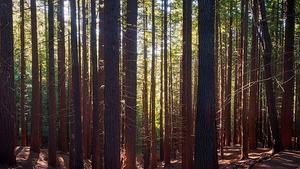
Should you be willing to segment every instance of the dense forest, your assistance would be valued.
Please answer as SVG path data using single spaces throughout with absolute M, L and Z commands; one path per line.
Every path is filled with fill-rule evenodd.
M 220 168 L 295 169 L 300 166 L 300 1 L 294 0 L 0 0 L 0 168 L 20 168 L 119 169 L 216 169 Z

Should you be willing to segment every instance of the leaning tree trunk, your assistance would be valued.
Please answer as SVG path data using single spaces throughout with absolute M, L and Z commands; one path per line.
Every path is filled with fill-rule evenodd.
M 0 3 L 0 66 L 0 98 L 1 102 L 0 107 L 0 145 L 3 145 L 0 150 L 0 164 L 12 166 L 16 164 L 16 159 L 14 151 L 16 143 L 16 137 L 15 114 L 15 99 L 14 76 L 14 65 L 13 42 L 13 13 L 12 9 L 13 5 L 12 0 L 1 0 Z
M 266 14 L 265 1 L 263 0 L 259 0 L 260 9 L 262 21 L 261 19 L 261 25 L 262 33 L 264 44 L 264 52 L 263 56 L 264 64 L 264 71 L 265 85 L 266 93 L 267 105 L 269 113 L 269 117 L 270 125 L 272 131 L 273 141 L 273 145 L 274 153 L 281 151 L 283 147 L 282 146 L 278 123 L 276 105 L 275 101 L 275 97 L 273 89 L 273 83 L 271 62 L 272 54 L 272 44 L 268 26 L 266 18 Z
M 197 110 L 196 120 L 195 139 L 195 168 L 199 169 L 203 169 L 212 168 L 217 169 L 218 167 L 217 155 L 216 136 L 216 123 L 215 119 L 216 115 L 215 110 L 215 77 L 214 70 L 215 66 L 214 59 L 214 13 L 215 1 L 207 0 L 198 0 L 199 4 L 198 10 L 199 10 L 198 22 L 199 34 L 199 51 L 198 55 L 199 59 L 198 89 Z

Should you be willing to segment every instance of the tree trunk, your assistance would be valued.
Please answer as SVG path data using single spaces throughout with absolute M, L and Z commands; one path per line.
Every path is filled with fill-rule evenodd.
M 137 88 L 137 0 L 127 0 L 126 25 L 127 23 L 126 30 L 124 36 L 125 37 L 124 42 L 125 46 L 124 47 L 125 70 L 125 104 L 126 102 L 125 111 L 125 134 L 124 132 L 125 140 L 125 153 L 126 157 L 125 162 L 125 169 L 136 169 L 136 120 Z
M 120 1 L 116 0 L 104 0 L 105 7 L 104 10 L 104 48 L 105 82 L 105 87 L 104 91 L 105 95 L 105 107 L 104 111 L 105 111 L 104 117 L 105 133 L 104 158 L 105 169 L 120 169 L 120 97 L 119 74 L 119 45 L 120 34 L 119 30 L 120 8 Z
M 56 107 L 55 84 L 55 80 L 54 59 L 54 17 L 53 4 L 53 0 L 48 0 L 48 21 L 49 25 L 48 30 L 49 31 L 48 36 L 49 36 L 48 41 L 49 45 L 48 52 L 49 56 L 48 77 L 48 114 L 49 130 L 48 137 L 49 141 L 48 150 L 48 155 L 49 159 L 48 162 L 49 166 L 56 167 L 56 148 L 57 150 L 56 143 Z
M 258 80 L 259 68 L 258 62 L 259 64 L 258 45 L 258 32 L 257 28 L 258 20 L 258 2 L 257 0 L 253 0 L 252 5 L 253 5 L 252 10 L 253 15 L 252 22 L 252 35 L 251 62 L 251 66 L 250 93 L 249 117 L 249 128 L 249 148 L 253 150 L 254 149 L 256 149 L 257 141 L 257 123 L 259 115 L 259 84 Z
M 73 111 L 73 117 L 74 115 L 73 125 L 74 143 L 73 141 L 74 153 L 74 159 L 72 159 L 74 162 L 74 168 L 78 168 L 79 169 L 83 168 L 83 164 L 82 143 L 82 130 L 81 121 L 80 100 L 80 96 L 79 71 L 79 67 L 77 41 L 77 30 L 76 21 L 77 23 L 76 14 L 76 2 L 75 0 L 71 0 L 70 2 L 71 10 L 71 42 L 72 64 L 72 99 L 73 107 L 72 105 Z
M 170 164 L 170 135 L 171 131 L 170 124 L 170 117 L 168 103 L 168 66 L 167 61 L 168 55 L 167 51 L 168 47 L 167 38 L 167 15 L 168 0 L 164 0 L 164 107 L 165 117 L 165 121 L 164 126 L 165 124 L 164 147 L 164 156 L 165 166 L 171 165 Z
M 159 119 L 160 127 L 160 135 L 159 139 L 160 145 L 160 160 L 163 161 L 164 159 L 164 141 L 163 143 L 164 138 L 164 134 L 163 119 L 163 107 L 164 109 L 163 102 L 163 93 L 164 89 L 163 78 L 163 70 L 164 72 L 163 65 L 164 56 L 163 58 L 164 50 L 163 51 L 164 46 L 164 42 L 163 40 L 164 36 L 164 32 L 163 28 L 164 24 L 163 19 L 164 21 L 164 12 L 163 7 L 164 9 L 164 3 L 161 3 L 161 16 L 162 14 L 161 21 L 161 48 L 160 52 L 161 54 L 160 71 L 160 115 Z
M 83 64 L 83 70 L 82 74 L 83 78 L 82 85 L 82 94 L 83 99 L 82 101 L 83 111 L 82 115 L 83 119 L 83 158 L 86 159 L 88 158 L 88 148 L 89 146 L 88 141 L 89 123 L 89 97 L 89 77 L 88 62 L 88 58 L 87 53 L 88 55 L 87 46 L 87 31 L 86 33 L 87 25 L 86 4 L 86 0 L 82 0 L 82 48 L 83 56 L 82 54 Z
M 199 10 L 198 24 L 199 32 L 199 51 L 198 55 L 199 59 L 198 91 L 197 108 L 196 124 L 195 149 L 195 168 L 200 169 L 212 168 L 216 169 L 218 168 L 217 153 L 216 139 L 215 116 L 216 118 L 215 109 L 215 88 L 214 67 L 215 69 L 214 60 L 214 12 L 215 2 L 208 0 L 198 0 L 199 4 L 198 10 Z
M 98 89 L 99 87 L 98 78 L 97 57 L 97 49 L 96 28 L 96 4 L 95 0 L 91 0 L 91 22 L 90 33 L 91 39 L 90 50 L 91 58 L 92 66 L 91 64 L 92 69 L 93 85 L 92 83 L 93 93 L 93 119 L 92 140 L 92 168 L 95 169 L 99 168 L 99 155 L 100 157 L 99 150 L 99 134 L 100 136 L 99 130 L 100 126 L 99 105 L 99 93 Z
M 144 61 L 143 59 L 144 64 L 144 68 L 143 73 L 144 77 L 143 88 L 143 129 L 144 133 L 143 138 L 143 148 L 144 152 L 143 153 L 144 165 L 144 169 L 148 169 L 149 168 L 150 158 L 150 144 L 149 127 L 148 98 L 148 60 L 147 62 L 148 54 L 148 49 L 147 32 L 148 20 L 147 11 L 148 13 L 147 7 L 145 3 L 145 0 L 143 0 L 144 16 L 143 28 L 144 32 L 143 31 L 144 35 L 143 39 L 144 47 L 143 51 L 144 57 Z
M 271 68 L 272 48 L 272 44 L 270 36 L 267 22 L 266 18 L 266 14 L 265 1 L 263 0 L 259 0 L 260 9 L 262 20 L 261 19 L 261 24 L 262 34 L 264 42 L 264 52 L 263 56 L 264 62 L 264 71 L 265 85 L 267 101 L 267 105 L 269 113 L 270 126 L 272 131 L 273 141 L 272 140 L 273 144 L 274 153 L 276 153 L 282 150 L 282 145 L 279 130 L 277 116 L 277 112 L 276 108 L 275 99 L 273 88 L 272 72 Z
M 184 0 L 183 3 L 183 45 L 182 68 L 182 74 L 181 97 L 182 103 L 181 107 L 183 123 L 182 121 L 182 134 L 183 132 L 182 141 L 182 169 L 192 169 L 193 167 L 192 163 L 193 159 L 192 154 L 193 156 L 192 145 L 193 145 L 192 138 L 193 132 L 192 121 L 192 26 L 192 0 Z
M 25 25 L 24 6 L 24 0 L 20 0 L 20 4 L 21 20 L 20 30 L 21 30 L 20 34 L 21 38 L 21 49 L 20 53 L 21 61 L 21 92 L 20 90 L 21 95 L 20 97 L 21 101 L 20 105 L 21 121 L 21 145 L 26 146 L 27 144 L 27 123 L 25 118 L 25 114 L 26 110 L 25 105 L 26 97 L 25 99 L 26 91 L 26 87 L 25 83 L 26 77 L 26 72 L 25 51 Z
M 99 159 L 97 166 L 99 169 L 103 169 L 104 167 L 103 163 L 104 145 L 104 98 L 104 83 L 105 79 L 104 74 L 104 29 L 104 0 L 100 0 L 99 5 L 99 44 L 98 42 L 99 48 L 99 84 L 98 88 L 99 86 L 98 92 L 99 90 L 99 109 L 100 119 L 99 124 L 100 122 L 99 131 L 99 145 L 96 145 L 100 148 L 99 149 L 97 148 L 99 154 L 97 155 Z
M 233 4 L 232 0 L 230 1 L 230 5 L 229 12 L 230 10 L 229 23 L 229 34 L 228 53 L 228 63 L 227 61 L 228 66 L 227 75 L 227 85 L 225 97 L 225 125 L 224 123 L 225 131 L 225 144 L 226 146 L 230 146 L 231 142 L 231 99 L 232 101 L 231 96 L 232 78 L 232 55 L 233 51 L 232 42 L 232 35 L 233 33 L 232 29 L 233 19 L 232 12 L 233 8 Z
M 30 6 L 31 12 L 31 31 L 32 51 L 32 90 L 33 88 L 32 95 L 32 113 L 31 134 L 31 146 L 30 144 L 31 149 L 30 150 L 34 152 L 39 153 L 40 151 L 40 108 L 40 94 L 39 73 L 39 69 L 38 52 L 37 31 L 36 4 L 36 0 L 31 0 L 31 8 Z
M 155 89 L 156 85 L 155 74 L 155 59 L 156 55 L 155 48 L 155 9 L 155 0 L 152 0 L 152 54 L 151 81 L 151 122 L 151 165 L 151 169 L 155 169 L 157 165 L 156 144 L 157 146 L 156 135 L 155 116 Z
M 284 90 L 283 95 L 282 107 L 281 118 L 281 131 L 282 143 L 285 149 L 286 148 L 292 148 L 293 125 L 293 120 L 294 98 L 294 45 L 295 23 L 295 0 L 287 0 L 286 22 L 285 33 L 284 60 L 283 89 Z
M 14 152 L 16 143 L 16 137 L 15 114 L 15 98 L 14 75 L 14 69 L 13 36 L 13 14 L 12 7 L 13 9 L 13 4 L 11 0 L 2 0 L 0 3 L 0 66 L 0 98 L 1 102 L 0 109 L 0 145 L 4 145 L 0 150 L 0 164 L 11 166 L 16 165 L 16 157 Z
M 241 96 L 242 94 L 242 101 L 241 99 L 242 104 L 241 109 L 242 107 L 241 116 L 241 123 L 242 121 L 241 130 L 241 142 L 242 146 L 241 155 L 241 159 L 245 159 L 248 158 L 248 91 L 247 72 L 247 68 L 248 40 L 248 0 L 244 0 L 244 6 L 242 6 L 242 10 L 244 10 L 242 18 L 243 18 L 242 26 L 243 32 L 242 37 L 243 35 L 243 41 L 241 41 L 243 47 L 242 50 L 243 54 L 242 55 L 242 91 Z
M 66 96 L 66 87 L 65 85 L 66 81 L 66 77 L 65 70 L 66 72 L 65 63 L 65 30 L 64 21 L 65 23 L 64 14 L 64 0 L 59 0 L 58 15 L 58 24 L 59 28 L 58 33 L 58 84 L 59 88 L 58 90 L 59 108 L 60 128 L 59 132 L 60 140 L 59 144 L 60 148 L 63 152 L 67 152 L 68 151 L 67 132 L 67 117 Z

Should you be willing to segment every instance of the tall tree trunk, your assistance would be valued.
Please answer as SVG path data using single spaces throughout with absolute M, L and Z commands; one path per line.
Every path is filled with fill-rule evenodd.
M 242 37 L 243 35 L 243 41 L 241 41 L 243 47 L 242 50 L 243 54 L 242 55 L 242 94 L 242 109 L 241 114 L 242 112 L 241 119 L 242 124 L 241 127 L 241 142 L 242 146 L 241 155 L 241 159 L 249 158 L 248 157 L 248 91 L 247 72 L 247 68 L 248 40 L 248 0 L 244 0 L 244 7 L 242 7 L 242 10 L 244 10 L 242 18 L 243 18 L 242 26 L 243 32 Z
M 160 135 L 159 139 L 160 145 L 160 160 L 163 161 L 164 159 L 164 141 L 163 143 L 164 138 L 164 134 L 163 119 L 163 107 L 164 109 L 163 102 L 163 93 L 164 89 L 163 82 L 163 59 L 164 61 L 163 54 L 164 42 L 163 40 L 164 36 L 164 32 L 163 28 L 164 24 L 163 19 L 164 21 L 164 14 L 163 6 L 164 8 L 164 3 L 161 3 L 161 16 L 162 14 L 161 21 L 161 48 L 160 52 L 161 56 L 160 69 L 160 115 L 159 119 L 160 127 Z
M 193 132 L 192 121 L 192 26 L 192 0 L 184 0 L 183 3 L 183 45 L 182 68 L 182 74 L 181 97 L 182 103 L 181 107 L 183 123 L 182 121 L 182 134 L 183 132 L 182 141 L 182 169 L 193 169 L 192 161 L 193 163 L 192 150 L 192 144 L 193 146 L 192 138 Z
M 124 132 L 125 138 L 125 153 L 126 157 L 125 162 L 125 169 L 136 169 L 136 114 L 137 92 L 137 0 L 127 0 L 126 24 L 126 30 L 124 36 L 125 36 L 124 43 L 125 44 L 124 48 L 125 70 L 125 104 L 126 102 L 125 111 L 125 134 Z
M 15 114 L 15 98 L 14 75 L 14 69 L 13 36 L 13 10 L 12 12 L 13 5 L 12 0 L 2 0 L 0 3 L 0 66 L 0 98 L 1 102 L 0 107 L 0 145 L 4 145 L 0 150 L 0 163 L 5 165 L 12 166 L 16 164 L 16 157 L 14 152 L 16 143 L 16 137 Z
M 26 91 L 26 86 L 25 84 L 26 74 L 25 70 L 26 72 L 25 51 L 25 25 L 24 6 L 24 0 L 20 0 L 20 4 L 21 20 L 20 30 L 21 42 L 21 49 L 20 53 L 21 61 L 21 92 L 20 90 L 21 96 L 20 95 L 21 102 L 20 106 L 21 120 L 21 145 L 26 146 L 27 144 L 27 131 L 25 115 L 26 107 L 25 109 L 25 105 L 26 97 L 25 99 Z
M 49 43 L 49 49 L 48 53 L 49 58 L 48 75 L 48 114 L 49 130 L 48 137 L 49 141 L 48 150 L 49 158 L 48 162 L 49 166 L 55 167 L 56 165 L 56 148 L 57 150 L 56 143 L 56 106 L 55 85 L 55 80 L 54 59 L 54 21 L 53 0 L 48 0 L 48 18 L 49 28 L 48 26 L 49 34 L 48 32 L 49 39 L 48 37 Z
M 38 52 L 37 31 L 36 4 L 36 0 L 31 0 L 31 8 L 30 6 L 31 12 L 31 31 L 32 51 L 32 90 L 33 88 L 32 95 L 32 113 L 31 134 L 31 146 L 30 144 L 31 149 L 30 150 L 34 152 L 39 153 L 40 151 L 40 108 L 40 92 L 39 73 L 39 69 Z
M 150 160 L 150 144 L 149 127 L 149 123 L 148 96 L 148 60 L 147 62 L 148 56 L 148 48 L 147 33 L 148 19 L 147 12 L 148 12 L 145 0 L 143 0 L 144 16 L 143 29 L 144 33 L 143 38 L 143 53 L 144 61 L 143 59 L 144 64 L 144 68 L 143 73 L 144 77 L 143 88 L 143 129 L 144 133 L 143 138 L 143 149 L 144 169 L 148 169 L 149 168 Z
M 258 45 L 258 31 L 257 26 L 258 22 L 258 2 L 257 0 L 253 0 L 252 5 L 252 11 L 253 15 L 252 22 L 252 36 L 251 61 L 251 65 L 250 92 L 249 118 L 249 129 L 249 148 L 253 150 L 254 149 L 256 148 L 257 142 L 257 123 L 259 115 L 259 84 L 258 79 L 259 67 L 258 62 L 259 64 Z
M 88 72 L 89 74 L 88 65 L 87 46 L 87 35 L 86 28 L 87 23 L 86 6 L 86 1 L 84 0 L 82 0 L 82 47 L 83 53 L 82 57 L 83 61 L 83 65 L 82 78 L 83 78 L 82 85 L 82 92 L 83 98 L 82 102 L 83 106 L 83 111 L 82 115 L 83 119 L 83 155 L 84 159 L 87 159 L 88 157 L 88 146 L 89 148 L 88 140 L 89 124 L 88 126 L 89 118 L 89 110 L 88 112 L 89 106 L 89 77 Z
M 120 97 L 119 74 L 119 45 L 120 34 L 119 30 L 120 8 L 120 1 L 116 0 L 104 0 L 105 7 L 104 10 L 104 48 L 105 82 L 105 87 L 104 91 L 105 95 L 105 107 L 104 111 L 105 111 L 104 117 L 105 133 L 104 158 L 105 169 L 120 169 Z
M 294 45 L 295 23 L 295 0 L 287 0 L 287 2 L 286 7 L 287 5 L 286 18 L 285 36 L 284 57 L 284 68 L 283 81 L 284 79 L 283 86 L 284 91 L 283 94 L 282 108 L 281 117 L 281 133 L 282 141 L 284 148 L 290 148 L 292 147 L 293 125 L 293 119 L 294 97 Z
M 231 100 L 232 100 L 231 96 L 232 78 L 232 55 L 233 51 L 232 42 L 233 27 L 232 29 L 233 19 L 232 12 L 233 8 L 233 4 L 232 0 L 230 1 L 230 5 L 229 12 L 230 10 L 229 23 L 229 33 L 228 52 L 228 60 L 227 64 L 228 64 L 227 80 L 227 84 L 225 98 L 225 125 L 224 123 L 225 131 L 225 144 L 226 146 L 230 146 L 231 142 Z
M 297 140 L 297 144 L 296 146 L 299 151 L 300 147 L 300 63 L 299 61 L 297 67 L 299 68 L 295 71 L 297 71 L 296 76 L 296 89 L 297 95 L 296 93 L 297 98 L 296 111 L 296 129 L 295 133 L 296 131 Z M 300 58 L 300 39 L 299 37 L 298 48 L 298 61 Z
M 99 112 L 100 116 L 99 137 L 99 155 L 98 153 L 99 162 L 96 166 L 100 169 L 104 168 L 103 161 L 104 137 L 104 91 L 104 83 L 105 79 L 104 74 L 104 31 L 104 0 L 100 0 L 99 5 L 99 44 L 98 42 L 99 48 L 99 73 L 99 97 Z
M 74 113 L 73 124 L 74 125 L 72 128 L 74 136 L 74 141 L 72 146 L 74 147 L 74 159 L 72 159 L 74 162 L 74 168 L 78 168 L 79 169 L 83 168 L 83 164 L 82 143 L 82 128 L 81 121 L 80 100 L 80 94 L 79 89 L 80 91 L 79 76 L 79 67 L 77 41 L 77 28 L 76 21 L 77 23 L 76 14 L 76 2 L 75 0 L 71 0 L 70 2 L 71 10 L 71 43 L 72 65 L 72 101 L 73 105 L 72 107 L 73 111 L 72 112 Z
M 277 112 L 276 108 L 275 99 L 273 88 L 272 72 L 271 68 L 272 48 L 272 44 L 269 32 L 269 30 L 266 18 L 266 14 L 265 1 L 263 0 L 259 0 L 260 9 L 262 21 L 261 19 L 261 25 L 262 33 L 264 44 L 264 52 L 263 56 L 264 62 L 264 71 L 265 85 L 267 101 L 267 105 L 269 113 L 269 117 L 270 125 L 272 131 L 273 141 L 272 140 L 273 144 L 274 153 L 276 153 L 282 150 L 282 146 L 281 139 L 279 131 L 277 116 Z
M 155 89 L 156 85 L 155 74 L 155 59 L 156 55 L 155 48 L 155 25 L 155 0 L 152 0 L 152 54 L 151 81 L 151 122 L 151 165 L 151 169 L 155 169 L 157 165 L 156 147 L 157 143 L 156 138 L 156 134 L 155 115 L 155 94 L 156 96 Z
M 98 92 L 99 87 L 98 78 L 97 57 L 97 48 L 96 27 L 96 4 L 95 0 L 91 0 L 91 22 L 90 33 L 91 39 L 90 50 L 91 58 L 92 66 L 91 64 L 92 69 L 93 85 L 92 83 L 93 91 L 93 120 L 92 141 L 92 168 L 94 169 L 98 169 L 100 164 L 99 163 L 99 155 L 100 157 L 99 150 L 99 139 L 100 141 L 99 135 L 100 135 L 99 131 L 100 127 L 99 100 L 99 90 Z
M 215 1 L 207 0 L 198 0 L 199 4 L 198 10 L 199 10 L 198 22 L 199 34 L 199 51 L 198 55 L 199 59 L 198 90 L 197 109 L 195 137 L 195 168 L 199 169 L 211 168 L 218 169 L 217 153 L 216 138 L 215 116 L 216 118 L 215 109 L 215 80 L 214 67 L 215 69 L 214 60 L 214 13 Z
M 58 95 L 59 103 L 58 101 L 59 107 L 59 112 L 60 126 L 59 133 L 60 139 L 59 143 L 60 148 L 63 152 L 67 152 L 68 151 L 67 132 L 67 117 L 66 94 L 66 87 L 65 85 L 66 81 L 65 54 L 65 30 L 64 21 L 65 23 L 64 14 L 64 0 L 59 0 L 58 15 L 58 28 L 59 26 L 58 33 L 58 84 L 59 88 L 58 91 Z
M 168 47 L 167 38 L 167 26 L 168 28 L 167 21 L 167 10 L 168 0 L 164 0 L 164 104 L 165 120 L 165 124 L 164 122 L 165 127 L 164 144 L 164 156 L 165 166 L 171 165 L 170 164 L 170 135 L 171 131 L 170 124 L 170 117 L 168 103 L 169 103 L 168 100 L 168 69 L 167 58 L 168 54 L 167 51 Z

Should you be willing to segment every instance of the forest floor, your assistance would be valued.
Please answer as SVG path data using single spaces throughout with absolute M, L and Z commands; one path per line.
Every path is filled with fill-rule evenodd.
M 284 151 L 279 153 L 272 156 L 270 149 L 262 148 L 249 152 L 249 158 L 246 160 L 240 160 L 240 147 L 224 147 L 224 155 L 222 160 L 219 159 L 220 169 L 243 169 L 247 168 L 256 169 L 300 169 L 300 151 Z M 35 154 L 30 154 L 30 147 L 16 147 L 17 161 L 17 166 L 13 169 L 33 169 L 31 168 L 40 169 L 48 169 L 47 160 L 47 149 L 41 149 L 41 153 L 39 155 Z M 58 163 L 58 169 L 67 169 L 68 163 L 68 154 L 58 153 L 57 155 Z M 180 169 L 181 160 L 171 160 L 172 166 L 167 169 Z M 85 160 L 84 165 L 86 169 L 91 169 L 91 160 Z M 142 169 L 142 157 L 138 157 L 137 163 L 138 169 Z M 163 169 L 163 163 L 158 163 L 158 169 Z M 0 166 L 0 169 L 7 169 L 5 168 Z

